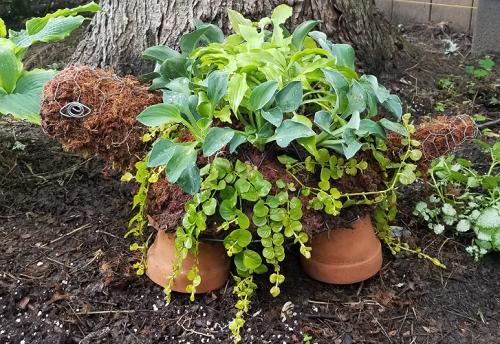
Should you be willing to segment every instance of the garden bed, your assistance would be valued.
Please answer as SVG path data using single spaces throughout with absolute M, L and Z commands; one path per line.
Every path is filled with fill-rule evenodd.
M 174 293 L 170 306 L 165 305 L 162 289 L 144 276 L 137 276 L 132 266 L 139 260 L 139 252 L 127 250 L 133 240 L 122 238 L 128 230 L 128 221 L 134 214 L 131 210 L 133 185 L 119 182 L 121 175 L 93 158 L 84 159 L 74 154 L 63 152 L 60 145 L 46 137 L 39 127 L 4 119 L 0 120 L 0 232 L 3 240 L 0 250 L 0 343 L 232 343 L 228 323 L 234 318 L 236 297 L 231 293 L 234 283 L 231 279 L 225 287 L 190 301 L 188 295 Z M 423 184 L 417 183 L 400 198 L 399 226 L 404 226 L 403 239 L 431 256 L 439 258 L 448 268 L 443 271 L 427 260 L 404 254 L 392 255 L 384 248 L 384 265 L 379 274 L 365 282 L 346 286 L 333 286 L 312 280 L 300 269 L 298 249 L 292 245 L 285 247 L 290 258 L 283 262 L 283 274 L 290 277 L 283 282 L 281 294 L 276 299 L 266 292 L 271 286 L 266 275 L 255 278 L 261 292 L 254 294 L 244 328 L 243 343 L 302 343 L 304 333 L 312 337 L 312 343 L 494 343 L 500 335 L 500 266 L 499 254 L 488 254 L 483 262 L 476 263 L 465 251 L 473 236 L 456 239 L 436 236 L 410 216 L 416 195 L 426 195 Z M 465 72 L 465 66 L 476 62 L 457 57 L 445 58 L 443 51 L 433 47 L 422 61 L 416 61 L 405 70 L 382 81 L 398 93 L 418 121 L 421 116 L 442 114 L 436 107 L 438 102 L 443 103 L 446 115 L 481 114 L 490 119 L 498 117 L 499 105 L 491 105 L 490 84 L 496 82 L 491 77 L 475 80 Z M 477 146 L 469 145 L 459 153 L 474 162 L 482 162 Z M 457 94 L 452 97 L 447 89 L 438 90 L 434 84 L 449 77 L 455 84 Z M 469 82 L 477 82 L 474 94 L 466 91 Z M 294 309 L 286 310 L 289 301 Z M 466 53 L 467 43 L 460 45 Z

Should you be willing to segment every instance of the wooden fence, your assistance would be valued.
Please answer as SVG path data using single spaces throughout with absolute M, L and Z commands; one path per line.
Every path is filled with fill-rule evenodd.
M 394 24 L 425 23 L 431 21 L 438 23 L 444 21 L 449 22 L 449 26 L 455 30 L 461 32 L 473 33 L 475 22 L 477 4 L 479 0 L 374 0 L 380 11 Z

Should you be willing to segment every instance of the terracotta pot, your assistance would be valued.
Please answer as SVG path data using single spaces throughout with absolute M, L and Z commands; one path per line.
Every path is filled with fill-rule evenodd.
M 222 244 L 217 242 L 213 243 L 200 241 L 199 246 L 199 251 L 198 255 L 199 261 L 199 274 L 201 277 L 201 283 L 196 289 L 196 293 L 205 293 L 219 288 L 225 285 L 229 276 L 231 264 L 231 260 Z M 147 257 L 147 268 L 146 273 L 150 279 L 158 285 L 165 286 L 168 282 L 167 276 L 172 276 L 172 261 L 177 263 L 179 259 L 175 257 L 175 233 L 167 233 L 163 230 L 159 230 L 155 240 L 148 250 Z M 172 290 L 185 293 L 186 291 L 186 286 L 191 284 L 191 281 L 187 279 L 187 274 L 196 260 L 190 252 L 183 261 L 180 276 L 175 281 Z
M 382 265 L 382 254 L 380 241 L 375 234 L 371 221 L 370 216 L 366 215 L 353 225 L 353 229 L 345 228 L 338 228 L 315 235 L 309 241 L 308 245 L 312 247 L 311 258 L 307 259 L 301 255 L 301 263 L 303 268 L 308 275 L 313 278 L 320 281 L 333 284 L 350 284 L 363 281 L 375 275 L 380 269 Z

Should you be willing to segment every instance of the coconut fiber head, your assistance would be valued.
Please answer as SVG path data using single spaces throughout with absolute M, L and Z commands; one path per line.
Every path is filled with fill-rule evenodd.
M 162 102 L 162 97 L 160 93 L 147 91 L 135 78 L 131 77 L 120 78 L 111 73 L 81 65 L 76 65 L 67 68 L 54 76 L 44 87 L 40 110 L 42 126 L 46 134 L 61 142 L 65 149 L 88 155 L 96 155 L 112 164 L 113 168 L 123 171 L 131 167 L 146 155 L 146 145 L 143 141 L 143 135 L 148 132 L 147 128 L 137 121 L 136 117 L 148 106 Z

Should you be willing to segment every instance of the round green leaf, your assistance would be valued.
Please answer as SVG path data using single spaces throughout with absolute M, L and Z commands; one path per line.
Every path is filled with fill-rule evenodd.
M 258 227 L 257 230 L 257 234 L 262 238 L 268 238 L 271 234 L 271 228 L 269 226 L 265 225 L 266 226 Z
M 246 247 L 250 243 L 252 239 L 252 235 L 248 230 L 244 229 L 238 229 L 231 232 L 230 236 L 233 240 L 237 241 L 238 245 L 242 247 Z
M 215 198 L 211 198 L 211 199 L 203 203 L 202 207 L 204 212 L 207 216 L 211 216 L 211 215 L 215 214 L 217 203 L 216 199 Z
M 253 270 L 258 268 L 262 263 L 262 259 L 258 253 L 254 251 L 250 250 L 245 250 L 243 253 L 243 262 L 245 266 L 249 269 Z

